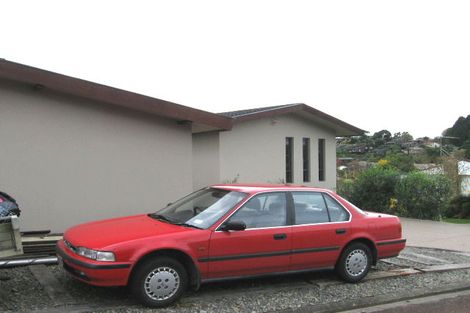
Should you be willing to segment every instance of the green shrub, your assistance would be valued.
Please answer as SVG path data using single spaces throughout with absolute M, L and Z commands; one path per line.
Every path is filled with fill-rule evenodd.
M 395 187 L 399 179 L 399 174 L 397 170 L 391 168 L 376 166 L 365 171 L 360 174 L 351 186 L 347 189 L 349 194 L 342 194 L 353 203 L 365 210 L 388 213 L 391 213 L 390 204 L 389 206 L 390 200 L 394 195 Z
M 397 185 L 395 192 L 399 207 L 406 215 L 413 218 L 439 220 L 447 205 L 449 198 L 451 189 L 450 186 L 450 182 L 444 175 L 430 175 L 419 172 L 412 172 L 400 180 Z
M 457 196 L 452 199 L 449 204 L 446 210 L 445 214 L 447 217 L 462 218 L 470 218 L 470 197 L 461 196 Z
M 462 204 L 462 217 L 465 218 L 470 218 L 470 201 L 467 197 L 467 201 Z
M 359 207 L 365 210 L 388 213 L 422 219 L 428 219 L 439 220 L 444 213 L 450 217 L 470 217 L 470 198 L 467 201 L 455 200 L 448 205 L 451 192 L 451 183 L 449 179 L 442 175 L 431 175 L 420 172 L 411 172 L 401 178 L 398 170 L 388 166 L 376 166 L 361 173 L 354 181 L 350 180 L 341 180 L 338 184 L 338 193 Z
M 385 159 L 389 161 L 389 165 L 397 169 L 402 172 L 410 172 L 414 170 L 414 161 L 412 156 L 402 153 L 392 153 L 387 155 Z
M 353 192 L 354 184 L 354 180 L 350 179 L 338 179 L 337 184 L 336 192 L 343 197 L 347 199 L 351 199 L 351 196 Z

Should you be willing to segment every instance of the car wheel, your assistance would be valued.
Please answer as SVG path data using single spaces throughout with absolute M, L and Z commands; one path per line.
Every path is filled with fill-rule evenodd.
M 138 300 L 147 306 L 158 307 L 163 307 L 172 303 L 182 296 L 187 287 L 188 277 L 185 269 L 183 265 L 175 259 L 167 257 L 159 257 L 150 260 L 140 265 L 136 270 L 132 278 L 130 286 L 132 291 Z
M 367 274 L 371 266 L 371 262 L 372 260 L 370 248 L 366 245 L 362 243 L 357 242 L 349 245 L 345 248 L 336 266 L 336 270 L 338 274 L 343 280 L 347 282 L 354 283 L 361 281 Z

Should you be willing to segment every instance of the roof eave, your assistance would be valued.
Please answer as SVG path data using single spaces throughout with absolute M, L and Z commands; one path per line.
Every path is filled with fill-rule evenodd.
M 303 103 L 299 103 L 275 109 L 252 113 L 237 117 L 232 118 L 234 122 L 241 122 L 254 120 L 262 118 L 271 117 L 285 114 L 301 112 L 306 112 L 310 114 L 327 122 L 334 131 L 336 136 L 355 136 L 364 134 L 366 131 L 349 124 L 323 112 L 313 108 Z
M 212 113 L 192 108 L 171 102 L 104 85 L 36 68 L 13 62 L 0 59 L 0 79 L 3 79 L 37 86 L 61 93 L 128 108 L 179 121 L 189 121 L 200 124 L 223 130 L 230 130 L 232 127 L 232 119 Z

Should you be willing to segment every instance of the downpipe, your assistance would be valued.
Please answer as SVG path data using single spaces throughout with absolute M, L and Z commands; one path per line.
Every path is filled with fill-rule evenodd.
M 20 259 L 0 260 L 0 268 L 6 268 L 22 266 L 37 265 L 43 264 L 47 265 L 58 264 L 58 258 L 55 256 L 51 256 L 53 257 L 34 258 Z

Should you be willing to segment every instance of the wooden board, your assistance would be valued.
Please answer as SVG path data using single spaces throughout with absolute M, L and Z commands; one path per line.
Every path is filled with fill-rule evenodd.
M 0 258 L 10 257 L 16 255 L 23 254 L 18 217 L 12 215 L 9 219 L 2 218 L 3 223 L 0 224 Z

